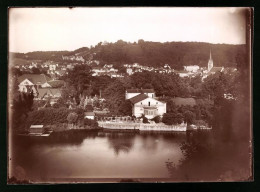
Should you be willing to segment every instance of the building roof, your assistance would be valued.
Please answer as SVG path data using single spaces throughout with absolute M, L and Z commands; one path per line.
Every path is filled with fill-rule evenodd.
M 54 88 L 39 88 L 38 91 L 38 95 L 39 93 L 38 97 L 41 98 L 42 98 L 47 94 L 48 90 L 53 96 L 57 94 L 61 94 L 61 93 L 60 89 Z
M 49 90 L 53 95 L 60 94 L 61 94 L 61 90 L 56 88 L 49 88 Z
M 181 106 L 182 105 L 188 105 L 192 106 L 196 105 L 196 100 L 193 98 L 186 98 L 176 97 L 171 100 L 175 103 L 175 105 Z
M 38 89 L 38 96 L 39 98 L 43 98 L 47 92 L 47 89 Z
M 63 86 L 65 82 L 62 80 L 50 80 L 52 81 L 48 81 L 48 83 L 51 87 L 55 88 L 62 87 Z
M 209 72 L 209 73 L 213 73 L 220 72 L 222 71 L 223 67 L 212 67 L 212 68 Z
M 139 102 L 149 97 L 145 94 L 142 93 L 138 95 L 129 99 L 131 102 L 132 103 L 134 104 Z
M 84 115 L 87 116 L 94 116 L 96 114 L 93 112 L 85 112 Z
M 155 93 L 154 89 L 127 89 L 126 92 L 129 93 Z
M 20 83 L 26 79 L 27 79 L 33 83 L 34 84 L 42 84 L 46 83 L 46 82 L 51 80 L 52 79 L 44 74 L 23 74 L 22 76 L 18 77 L 18 82 Z

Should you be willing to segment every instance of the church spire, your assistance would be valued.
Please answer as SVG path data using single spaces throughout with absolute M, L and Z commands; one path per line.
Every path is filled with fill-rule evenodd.
M 210 51 L 210 57 L 208 63 L 208 71 L 210 71 L 213 67 L 213 61 L 211 53 L 211 48 Z

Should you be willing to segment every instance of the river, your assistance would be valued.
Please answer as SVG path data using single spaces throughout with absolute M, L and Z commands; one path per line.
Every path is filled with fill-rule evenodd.
M 96 181 L 117 181 L 122 178 L 151 179 L 164 180 L 170 177 L 165 162 L 169 160 L 178 166 L 179 160 L 184 157 L 180 148 L 180 143 L 186 140 L 186 133 L 181 132 L 177 133 L 173 133 L 119 132 L 89 131 L 71 131 L 73 132 L 54 133 L 47 137 L 35 137 L 17 136 L 12 139 L 11 151 L 10 155 L 9 164 L 10 177 L 14 176 L 19 179 L 24 179 L 40 183 L 45 182 Z

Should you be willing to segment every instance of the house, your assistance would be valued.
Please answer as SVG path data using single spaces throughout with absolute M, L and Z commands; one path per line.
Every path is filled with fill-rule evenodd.
M 188 76 L 192 73 L 185 71 L 175 71 L 175 73 L 179 75 L 179 76 L 183 78 L 184 77 L 190 77 Z
M 192 65 L 188 66 L 184 66 L 184 70 L 190 72 L 197 72 L 198 71 L 200 67 L 197 65 Z
M 149 119 L 151 119 L 155 117 L 156 116 L 160 115 L 160 116 L 166 113 L 166 103 L 159 101 L 153 98 L 148 96 L 148 94 L 140 93 L 139 94 L 129 99 L 132 105 L 132 115 L 137 117 L 141 117 L 143 114 Z
M 36 99 L 45 100 L 49 98 L 52 98 L 57 99 L 61 97 L 61 90 L 56 88 L 39 88 L 38 90 L 38 94 L 36 98 Z
M 136 96 L 142 93 L 143 94 L 147 95 L 148 97 L 155 98 L 155 93 L 154 89 L 127 89 L 125 94 L 125 98 L 126 100 Z
M 94 120 L 95 114 L 94 112 L 85 112 L 84 114 L 84 118 L 90 119 Z
M 127 68 L 126 71 L 128 75 L 132 75 L 134 73 L 132 68 Z
M 20 92 L 26 92 L 28 93 L 32 91 L 36 96 L 38 88 L 52 87 L 51 86 L 48 82 L 52 79 L 44 74 L 23 74 L 22 76 L 18 77 L 19 89 Z

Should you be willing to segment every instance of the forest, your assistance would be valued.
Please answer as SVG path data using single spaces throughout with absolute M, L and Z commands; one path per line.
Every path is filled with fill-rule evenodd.
M 47 60 L 62 61 L 62 55 L 73 55 L 77 54 L 83 56 L 84 59 L 88 60 L 91 58 L 98 60 L 102 63 L 110 63 L 116 65 L 117 68 L 123 64 L 130 63 L 138 63 L 142 65 L 157 67 L 161 67 L 165 64 L 169 64 L 173 68 L 177 70 L 183 69 L 183 66 L 190 65 L 198 65 L 201 67 L 206 67 L 209 57 L 210 50 L 214 61 L 214 66 L 232 67 L 236 67 L 237 60 L 240 55 L 244 55 L 245 51 L 245 45 L 215 44 L 196 42 L 165 42 L 165 43 L 145 41 L 141 39 L 133 43 L 127 42 L 120 40 L 114 43 L 99 43 L 95 46 L 79 48 L 73 51 L 46 51 L 48 52 L 41 51 L 25 53 L 10 53 L 10 57 L 18 58 L 28 60 Z

